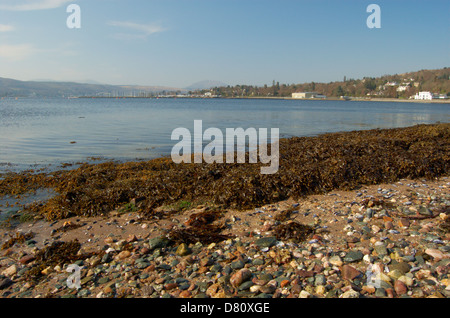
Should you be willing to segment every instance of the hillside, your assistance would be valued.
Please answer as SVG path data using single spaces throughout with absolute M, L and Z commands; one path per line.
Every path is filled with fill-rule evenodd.
M 434 93 L 445 94 L 450 94 L 450 68 L 446 68 L 434 70 L 422 70 L 418 71 L 392 75 L 386 75 L 376 78 L 366 77 L 362 79 L 345 79 L 341 81 L 326 83 L 317 83 L 313 82 L 300 84 L 294 84 L 288 85 L 273 81 L 272 85 L 265 85 L 261 87 L 248 85 L 237 85 L 232 87 L 228 86 L 216 87 L 212 89 L 213 93 L 225 97 L 289 97 L 295 92 L 316 92 L 331 97 L 349 96 L 354 97 L 365 97 L 369 96 L 373 97 L 402 98 L 406 99 L 420 91 L 430 91 Z M 198 93 L 203 93 L 206 91 L 202 91 Z
M 45 82 L 37 81 L 22 81 L 4 78 L 0 78 L 0 97 L 57 97 L 80 96 L 105 96 L 109 97 L 114 96 L 138 96 L 147 97 L 155 93 L 166 91 L 184 91 L 186 90 L 176 88 L 155 86 L 120 86 L 100 84 L 93 84 L 69 82 L 59 82 L 49 81 Z

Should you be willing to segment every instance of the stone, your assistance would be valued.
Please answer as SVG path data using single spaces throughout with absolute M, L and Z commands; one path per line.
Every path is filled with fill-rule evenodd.
M 186 256 L 192 253 L 191 249 L 190 249 L 186 243 L 182 243 L 177 247 L 176 254 L 180 256 Z
M 244 282 L 248 280 L 252 277 L 252 274 L 250 270 L 246 268 L 242 268 L 244 269 L 241 269 L 232 275 L 230 279 L 230 284 L 234 287 L 238 287 Z
M 374 248 L 374 250 L 379 257 L 381 257 L 388 254 L 388 252 L 386 247 L 383 243 L 383 245 L 376 245 Z
M 17 272 L 17 267 L 14 263 L 14 265 L 12 265 L 5 269 L 2 273 L 4 276 L 10 277 L 14 276 Z
M 216 283 L 208 287 L 205 292 L 206 295 L 212 298 L 214 298 L 218 292 L 220 288 L 220 285 Z
M 314 283 L 315 286 L 324 285 L 325 285 L 327 281 L 326 278 L 323 274 L 319 274 L 315 276 Z
M 249 289 L 252 285 L 253 287 L 253 283 L 250 281 L 246 281 L 244 282 L 237 288 L 241 291 Z
M 408 292 L 408 288 L 407 287 L 402 281 L 398 280 L 396 280 L 394 284 L 394 289 L 398 296 L 399 295 L 403 295 L 407 293 Z
M 333 255 L 335 256 L 329 257 L 331 258 L 327 261 L 331 264 L 339 267 L 343 265 L 343 262 L 339 255 Z
M 317 294 L 321 296 L 325 295 L 326 291 L 326 289 L 324 285 L 321 285 L 317 286 L 315 291 L 316 293 Z
M 377 288 L 375 292 L 375 296 L 378 297 L 385 297 L 387 296 L 386 292 L 384 288 L 380 287 L 381 288 Z
M 433 257 L 435 261 L 439 261 L 445 258 L 447 258 L 450 256 L 443 253 L 443 252 L 437 249 L 427 248 L 425 251 L 426 254 Z
M 276 237 L 262 237 L 264 238 L 257 239 L 254 243 L 260 248 L 268 248 L 276 244 L 277 242 L 277 241 Z
M 302 290 L 301 292 L 300 290 L 299 297 L 300 298 L 311 298 L 311 293 L 307 292 L 306 290 Z
M 389 277 L 395 280 L 401 277 L 405 273 L 403 273 L 397 269 L 393 269 L 395 270 L 391 270 L 388 274 Z
M 13 281 L 9 278 L 7 277 L 1 280 L 0 281 L 0 290 L 6 289 L 7 288 L 13 284 Z
M 361 272 L 352 266 L 348 265 L 344 265 L 342 268 L 342 277 L 347 280 L 352 280 L 361 275 Z
M 343 293 L 340 297 L 341 298 L 358 298 L 360 297 L 360 293 L 359 292 L 352 289 L 349 290 Z
M 20 258 L 19 262 L 24 265 L 29 263 L 33 261 L 34 259 L 35 261 L 35 256 L 33 255 L 26 255 L 21 258 Z
M 433 214 L 431 210 L 425 207 L 421 206 L 420 206 L 418 210 L 419 214 L 426 216 L 432 216 Z
M 125 251 L 121 251 L 118 255 L 116 255 L 115 259 L 118 260 L 123 260 L 131 256 L 131 252 L 127 250 L 123 250 Z
M 169 239 L 164 236 L 160 236 L 160 237 L 153 238 L 148 241 L 149 249 L 152 250 L 156 249 L 161 248 L 167 247 L 171 242 Z
M 239 260 L 232 262 L 230 266 L 231 268 L 237 270 L 235 269 L 239 269 L 244 268 L 245 264 L 242 260 Z
M 362 252 L 358 250 L 351 250 L 345 255 L 344 260 L 344 261 L 348 263 L 355 262 L 362 260 L 364 256 Z
M 362 288 L 362 290 L 366 292 L 367 293 L 371 294 L 375 293 L 376 289 L 374 286 L 370 285 L 364 285 Z
M 399 262 L 395 263 L 391 263 L 388 267 L 390 272 L 396 270 L 400 272 L 402 274 L 408 273 L 410 271 L 411 267 L 408 263 L 404 262 Z
M 412 286 L 414 282 L 413 278 L 405 275 L 402 276 L 397 279 L 402 282 L 407 286 Z
M 297 270 L 299 271 L 296 271 L 296 273 L 300 278 L 304 278 L 313 277 L 314 275 L 314 271 L 301 270 Z

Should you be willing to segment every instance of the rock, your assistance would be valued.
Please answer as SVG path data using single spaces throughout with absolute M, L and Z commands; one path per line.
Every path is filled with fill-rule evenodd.
M 331 257 L 329 257 L 331 258 L 327 261 L 331 264 L 339 267 L 342 266 L 343 263 L 341 258 L 337 255 Z
M 13 281 L 9 278 L 7 277 L 1 280 L 0 281 L 0 290 L 6 289 L 7 288 L 13 284 Z
M 176 288 L 177 286 L 178 288 L 178 284 L 176 283 L 169 283 L 164 285 L 164 289 L 168 291 Z
M 252 285 L 253 287 L 253 283 L 250 281 L 246 281 L 244 282 L 237 288 L 241 291 L 249 289 Z
M 404 275 L 398 278 L 398 280 L 402 282 L 407 286 L 412 286 L 414 282 L 413 278 L 412 278 L 408 276 Z
M 131 252 L 127 250 L 123 250 L 125 251 L 121 251 L 118 255 L 116 255 L 115 259 L 118 260 L 123 260 L 131 256 Z
M 390 271 L 395 271 L 395 270 L 399 271 L 402 275 L 409 272 L 411 268 L 411 267 L 408 263 L 404 262 L 399 262 L 397 263 L 391 263 L 388 267 Z
M 398 296 L 399 295 L 403 295 L 407 293 L 408 289 L 406 285 L 401 281 L 400 280 L 396 280 L 394 284 L 394 289 Z
M 19 261 L 20 263 L 25 265 L 26 264 L 30 263 L 31 262 L 35 259 L 35 256 L 33 255 L 26 255 L 22 257 Z
M 445 258 L 447 258 L 450 256 L 443 253 L 443 252 L 437 249 L 427 248 L 425 251 L 426 254 L 431 256 L 433 257 L 435 261 L 439 261 Z
M 301 278 L 313 277 L 314 275 L 314 271 L 299 270 L 295 272 L 297 273 L 296 274 Z
M 406 218 L 402 218 L 398 221 L 398 225 L 401 227 L 405 228 L 409 227 L 410 223 L 410 221 Z
M 231 268 L 236 270 L 239 269 L 244 268 L 245 264 L 242 260 L 238 260 L 233 262 L 232 262 L 230 266 Z
M 130 234 L 127 239 L 126 241 L 129 243 L 138 241 L 138 237 L 137 239 L 136 235 L 132 234 Z
M 421 206 L 420 206 L 418 210 L 419 214 L 426 216 L 432 216 L 433 214 L 431 210 L 425 207 Z
M 370 294 L 371 294 L 375 293 L 376 289 L 374 286 L 370 285 L 364 285 L 362 288 L 362 290 Z
M 342 268 L 342 277 L 347 280 L 352 280 L 361 275 L 361 272 L 355 268 L 349 265 L 344 265 Z
M 10 277 L 14 276 L 17 272 L 17 267 L 14 263 L 14 265 L 12 265 L 5 269 L 2 273 L 4 276 Z
M 299 298 L 310 298 L 312 297 L 310 293 L 305 290 L 301 290 L 303 291 L 300 291 L 299 296 Z
M 324 285 L 321 285 L 317 286 L 315 291 L 316 293 L 317 294 L 321 296 L 322 296 L 326 293 L 326 289 Z
M 355 262 L 362 260 L 364 256 L 362 252 L 358 250 L 351 250 L 345 255 L 344 260 L 344 261 L 348 263 Z
M 188 255 L 192 253 L 192 251 L 188 246 L 186 243 L 182 243 L 177 247 L 176 254 L 180 256 L 184 256 Z
M 342 294 L 339 298 L 358 298 L 360 297 L 360 293 L 352 289 L 351 289 L 347 291 Z
M 388 253 L 386 246 L 383 244 L 381 245 L 376 245 L 374 248 L 374 250 L 379 257 L 381 257 L 387 255 Z
M 381 287 L 379 288 L 377 288 L 375 292 L 375 296 L 378 297 L 386 297 L 387 294 L 386 293 L 385 289 Z
M 320 274 L 319 274 L 315 276 L 314 283 L 315 286 L 324 285 L 325 285 L 327 281 L 324 275 Z
M 405 273 L 403 273 L 396 269 L 392 270 L 388 273 L 388 276 L 395 280 L 401 277 Z
M 277 242 L 277 241 L 276 237 L 262 237 L 264 238 L 257 239 L 254 243 L 260 248 L 270 247 L 276 244 Z
M 234 287 L 238 287 L 244 282 L 248 280 L 252 277 L 252 274 L 250 270 L 246 268 L 242 268 L 244 269 L 241 269 L 232 275 L 230 279 L 230 284 Z
M 206 295 L 212 298 L 214 298 L 218 292 L 220 288 L 220 285 L 216 283 L 208 287 L 205 292 Z
M 152 250 L 156 249 L 161 248 L 167 247 L 171 242 L 168 238 L 164 236 L 160 236 L 160 237 L 153 238 L 148 241 L 149 249 Z

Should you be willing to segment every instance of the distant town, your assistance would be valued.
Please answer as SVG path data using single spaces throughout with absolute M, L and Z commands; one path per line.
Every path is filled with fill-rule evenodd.
M 153 86 L 142 86 L 93 84 L 66 82 L 21 81 L 10 79 L 0 78 L 0 98 L 11 97 L 53 97 L 76 98 L 274 98 L 320 100 L 326 99 L 361 100 L 388 100 L 396 99 L 400 101 L 428 101 L 445 102 L 450 101 L 450 68 L 445 67 L 437 70 L 423 70 L 414 72 L 376 77 L 365 77 L 361 79 L 354 79 L 344 76 L 343 80 L 327 83 L 281 84 L 273 79 L 272 85 L 266 84 L 261 86 L 249 85 L 237 85 L 231 86 L 221 82 L 213 81 L 204 81 L 203 85 L 180 88 Z

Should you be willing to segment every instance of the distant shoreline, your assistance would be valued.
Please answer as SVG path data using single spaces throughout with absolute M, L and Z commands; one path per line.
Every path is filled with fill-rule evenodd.
M 309 98 L 301 99 L 289 97 L 271 97 L 267 96 L 263 97 L 254 97 L 256 96 L 248 97 L 244 96 L 238 97 L 212 97 L 190 96 L 170 96 L 148 97 L 135 97 L 131 96 L 113 97 L 91 96 L 82 96 L 78 97 L 72 97 L 70 98 L 95 99 L 171 99 L 229 99 L 255 99 L 260 100 L 264 99 L 273 100 L 296 100 L 319 101 L 349 101 L 382 102 L 403 102 L 429 104 L 450 104 L 450 99 L 421 100 L 409 99 L 383 98 L 370 98 L 354 97 L 356 98 L 349 97 L 349 99 L 344 99 L 335 97 L 325 98 Z

